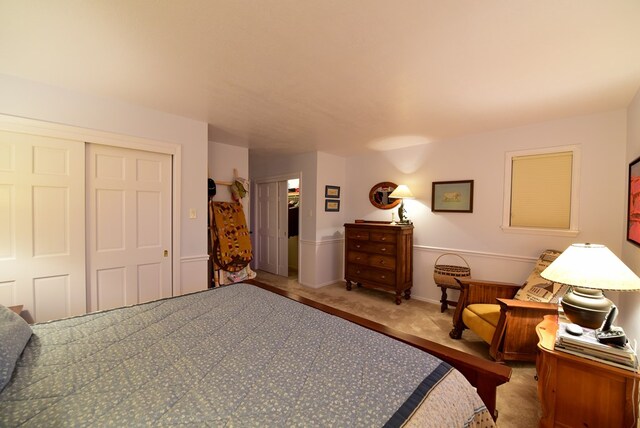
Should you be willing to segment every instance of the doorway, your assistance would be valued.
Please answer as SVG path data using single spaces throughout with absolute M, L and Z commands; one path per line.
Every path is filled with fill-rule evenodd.
M 287 258 L 288 262 L 288 267 L 287 276 L 291 279 L 297 280 L 298 276 L 299 250 L 299 235 L 300 229 L 299 225 L 300 213 L 300 180 L 296 178 L 287 180 L 287 218 L 288 242 L 287 244 L 288 254 Z
M 257 269 L 296 280 L 299 274 L 299 247 L 301 200 L 300 178 L 295 176 L 266 179 L 257 183 L 257 205 L 256 209 L 257 237 L 256 253 L 257 257 Z

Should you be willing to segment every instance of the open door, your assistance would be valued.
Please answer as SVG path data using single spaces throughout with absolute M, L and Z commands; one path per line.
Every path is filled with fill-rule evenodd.
M 291 271 L 297 277 L 298 244 L 299 188 L 299 180 L 280 180 L 267 182 L 257 184 L 258 199 L 257 220 L 258 225 L 257 268 L 275 274 L 287 277 Z M 290 196 L 291 182 L 295 181 L 296 190 L 295 207 L 290 204 L 292 200 Z M 295 234 L 291 233 L 291 225 L 295 226 Z

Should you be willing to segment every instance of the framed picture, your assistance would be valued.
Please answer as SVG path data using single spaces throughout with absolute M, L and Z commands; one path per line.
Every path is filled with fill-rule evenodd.
M 636 245 L 640 246 L 640 158 L 638 158 L 629 164 L 628 203 L 627 239 L 630 242 Z
M 325 197 L 328 198 L 339 198 L 340 196 L 340 186 L 326 185 L 325 188 Z
M 340 209 L 340 200 L 325 199 L 325 211 L 332 212 L 338 212 Z
M 448 212 L 473 213 L 473 194 L 474 180 L 462 180 L 456 181 L 432 182 L 432 199 L 431 208 L 433 212 Z

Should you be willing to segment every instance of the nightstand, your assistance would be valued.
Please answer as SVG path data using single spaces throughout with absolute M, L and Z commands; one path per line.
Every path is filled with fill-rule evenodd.
M 15 313 L 19 315 L 20 315 L 21 311 L 22 311 L 23 305 L 18 305 L 14 306 L 7 307 Z
M 536 366 L 538 377 L 538 394 L 543 413 L 539 427 L 637 427 L 638 413 L 640 374 L 634 372 L 559 351 L 554 350 L 556 332 L 558 328 L 557 315 L 547 315 L 535 329 L 539 339 Z

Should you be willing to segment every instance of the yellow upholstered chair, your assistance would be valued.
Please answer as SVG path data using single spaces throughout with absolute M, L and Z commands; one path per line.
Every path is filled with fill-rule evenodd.
M 460 339 L 465 328 L 469 328 L 490 345 L 489 354 L 495 361 L 509 360 L 535 361 L 537 338 L 534 327 L 543 320 L 544 315 L 558 313 L 558 299 L 567 291 L 568 287 L 550 282 L 542 278 L 539 274 L 561 253 L 554 250 L 546 250 L 541 255 L 524 285 L 478 280 L 471 278 L 455 278 L 461 288 L 460 296 L 453 318 L 453 327 L 449 337 Z

